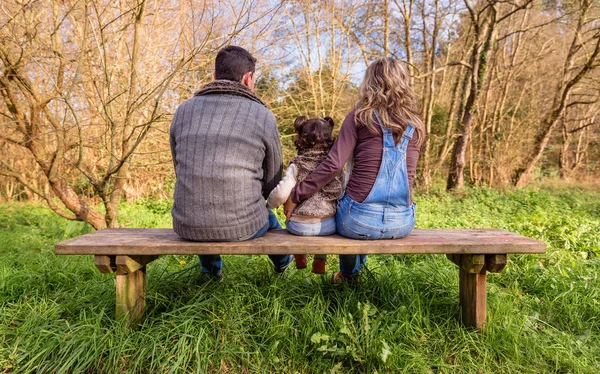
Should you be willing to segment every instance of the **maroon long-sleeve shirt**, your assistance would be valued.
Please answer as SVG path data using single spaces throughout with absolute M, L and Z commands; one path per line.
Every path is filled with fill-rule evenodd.
M 368 196 L 374 184 L 378 174 L 382 158 L 383 148 L 382 133 L 374 133 L 364 126 L 358 126 L 355 122 L 355 114 L 353 110 L 348 114 L 343 123 L 338 137 L 328 155 L 313 172 L 293 189 L 291 194 L 293 203 L 299 203 L 310 197 L 317 191 L 331 181 L 343 168 L 354 151 L 354 163 L 351 175 L 346 188 L 346 194 L 355 201 L 362 203 Z M 420 152 L 417 146 L 416 131 L 414 137 L 409 141 L 406 158 L 410 196 L 410 200 L 412 203 L 412 187 Z

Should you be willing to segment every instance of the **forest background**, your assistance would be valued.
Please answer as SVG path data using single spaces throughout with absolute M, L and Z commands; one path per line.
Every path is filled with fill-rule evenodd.
M 6 0 L 0 6 L 0 199 L 45 201 L 52 210 L 65 218 L 87 222 L 95 228 L 116 227 L 120 200 L 170 199 L 174 178 L 167 134 L 175 108 L 211 79 L 216 51 L 228 44 L 242 45 L 258 58 L 257 92 L 277 117 L 286 161 L 294 155 L 292 121 L 299 115 L 333 117 L 338 127 L 353 105 L 366 65 L 376 58 L 388 55 L 406 62 L 428 134 L 421 153 L 416 190 L 427 191 L 442 180 L 450 191 L 468 185 L 498 187 L 521 186 L 543 177 L 592 182 L 600 169 L 600 2 L 592 0 L 518 0 L 514 1 L 422 0 L 235 1 L 170 1 Z

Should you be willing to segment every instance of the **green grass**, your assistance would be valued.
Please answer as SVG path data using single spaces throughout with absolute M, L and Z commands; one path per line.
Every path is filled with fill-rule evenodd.
M 7 204 L 0 206 L 0 372 L 144 373 L 189 372 L 234 373 L 245 372 L 320 373 L 324 372 L 505 373 L 597 373 L 600 365 L 600 192 L 561 188 L 502 192 L 478 188 L 456 195 L 437 193 L 418 198 L 418 227 L 498 227 L 543 240 L 548 244 L 548 254 L 511 256 L 505 272 L 488 276 L 488 326 L 482 334 L 460 327 L 457 268 L 441 255 L 370 256 L 358 289 L 329 284 L 325 278 L 303 271 L 292 270 L 282 278 L 272 276 L 267 256 L 225 256 L 225 281 L 202 283 L 195 256 L 165 256 L 148 266 L 147 318 L 135 331 L 114 320 L 114 276 L 99 274 L 90 256 L 54 256 L 54 243 L 90 231 L 85 224 L 63 220 L 41 206 L 30 204 Z M 170 227 L 170 203 L 151 201 L 122 205 L 121 220 L 126 227 Z M 329 274 L 337 269 L 337 258 L 328 256 Z

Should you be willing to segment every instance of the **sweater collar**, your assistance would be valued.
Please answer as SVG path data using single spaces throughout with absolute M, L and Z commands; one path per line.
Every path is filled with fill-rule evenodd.
M 238 82 L 227 80 L 216 80 L 201 87 L 193 96 L 199 96 L 215 94 L 228 94 L 245 97 L 258 103 L 266 107 L 266 104 L 259 99 L 254 92 L 244 85 Z

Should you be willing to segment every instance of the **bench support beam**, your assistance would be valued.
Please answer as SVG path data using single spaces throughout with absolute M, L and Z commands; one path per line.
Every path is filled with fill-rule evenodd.
M 487 271 L 493 273 L 500 273 L 504 269 L 507 264 L 507 254 L 494 254 L 492 255 L 485 255 L 485 262 Z
M 145 266 L 129 274 L 121 274 L 117 271 L 116 280 L 116 319 L 126 319 L 129 325 L 134 325 L 141 321 L 145 305 L 146 277 L 146 269 Z
M 125 319 L 128 325 L 132 326 L 142 321 L 145 304 L 146 282 L 146 264 L 158 258 L 158 256 L 142 256 L 112 256 L 95 256 L 95 263 L 99 270 L 104 273 L 110 273 L 116 269 L 116 310 L 115 314 L 117 319 Z
M 116 261 L 116 256 L 94 255 L 94 261 L 95 265 L 100 272 L 104 274 L 108 274 L 112 273 L 117 270 Z
M 466 270 L 461 267 L 459 271 L 459 293 L 460 303 L 462 310 L 462 321 L 465 326 L 469 327 L 480 328 L 484 326 L 486 322 L 486 270 L 484 266 L 478 273 L 472 273 Z
M 464 325 L 468 327 L 480 328 L 484 327 L 486 320 L 486 280 L 487 272 L 500 273 L 506 265 L 507 261 L 507 254 L 478 255 L 458 254 L 447 254 L 448 259 L 459 266 L 459 296 L 462 313 L 462 320 Z

